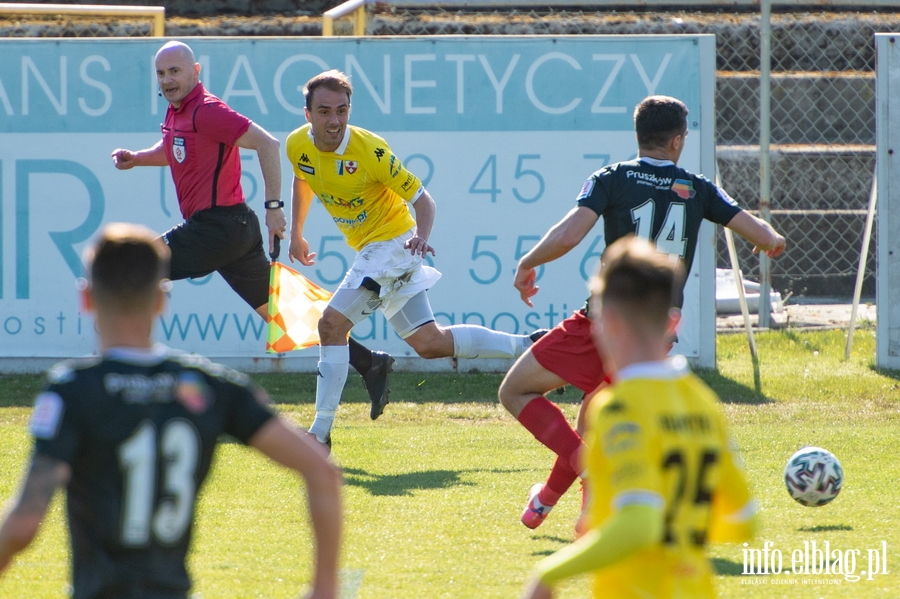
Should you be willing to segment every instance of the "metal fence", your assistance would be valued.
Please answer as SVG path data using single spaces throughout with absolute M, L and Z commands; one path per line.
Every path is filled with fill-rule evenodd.
M 165 17 L 165 9 L 161 7 L 76 5 L 53 4 L 32 4 L 0 3 L 0 37 L 141 37 L 160 36 L 164 35 Z
M 875 165 L 874 33 L 872 20 L 853 15 L 773 15 L 771 22 L 771 203 L 773 224 L 787 236 L 790 246 L 784 258 L 772 262 L 773 286 L 801 295 L 851 296 L 857 272 L 866 213 Z M 717 154 L 724 185 L 738 198 L 759 197 L 759 56 L 759 27 L 749 27 L 743 39 L 719 36 L 717 91 Z M 864 281 L 864 294 L 874 297 L 875 259 L 871 252 Z M 743 264 L 752 264 L 747 244 L 742 244 Z M 720 243 L 720 262 L 725 248 Z

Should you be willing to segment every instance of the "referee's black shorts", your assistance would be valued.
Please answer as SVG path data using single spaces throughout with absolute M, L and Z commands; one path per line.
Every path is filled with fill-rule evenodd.
M 188 220 L 165 233 L 162 237 L 171 250 L 171 280 L 204 277 L 215 271 L 219 272 L 235 292 L 254 309 L 267 303 L 268 296 L 270 264 L 264 252 L 260 224 L 255 213 L 245 203 L 231 206 L 217 207 L 196 212 Z

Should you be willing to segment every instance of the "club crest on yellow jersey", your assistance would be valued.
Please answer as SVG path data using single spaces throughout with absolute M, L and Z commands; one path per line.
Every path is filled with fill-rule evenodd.
M 336 173 L 339 175 L 350 174 L 354 174 L 358 169 L 358 162 L 353 160 L 335 160 Z

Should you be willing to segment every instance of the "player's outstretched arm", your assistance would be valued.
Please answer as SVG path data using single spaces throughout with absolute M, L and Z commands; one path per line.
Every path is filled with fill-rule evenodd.
M 314 197 L 314 193 L 306 181 L 295 176 L 293 180 L 291 209 L 292 220 L 289 256 L 292 263 L 296 259 L 305 266 L 311 266 L 315 264 L 316 253 L 310 252 L 308 242 L 303 236 L 303 230 L 306 218 Z
M 742 459 L 733 440 L 728 440 L 725 445 L 730 449 L 721 457 L 720 480 L 712 495 L 710 521 L 707 539 L 711 542 L 738 543 L 749 540 L 755 535 L 758 524 L 758 503 L 752 496 Z
M 416 228 L 416 234 L 409 240 L 405 243 L 405 248 L 410 250 L 413 255 L 419 254 L 424 258 L 428 252 L 435 256 L 435 250 L 427 242 L 433 227 L 436 210 L 436 205 L 433 199 L 427 191 L 423 189 L 421 193 L 413 203 L 413 207 L 415 212 Z
M 764 252 L 771 258 L 776 257 L 783 253 L 786 243 L 785 238 L 777 232 L 770 224 L 746 211 L 742 210 L 729 221 L 727 227 L 754 245 L 753 253 Z
M 264 200 L 282 200 L 282 190 L 280 148 L 280 142 L 267 131 L 255 123 L 251 123 L 250 127 L 234 142 L 236 146 L 256 151 L 261 170 L 264 183 Z M 269 252 L 273 249 L 275 236 L 283 240 L 287 222 L 283 208 L 265 210 L 265 222 L 268 230 Z
M 69 479 L 71 471 L 68 464 L 45 455 L 36 453 L 32 458 L 30 466 L 16 498 L 10 504 L 0 526 L 0 575 L 6 569 L 15 555 L 26 548 L 36 536 L 51 501 L 57 489 L 65 485 Z
M 341 478 L 337 469 L 328 459 L 322 446 L 277 417 L 271 419 L 250 439 L 249 444 L 277 462 L 296 471 L 306 482 L 309 510 L 316 541 L 316 553 L 315 568 L 312 591 L 308 594 L 308 599 L 336 599 L 338 591 L 338 564 L 341 530 Z
M 534 579 L 527 588 L 525 598 L 532 599 L 551 597 L 552 586 L 563 579 L 600 569 L 616 563 L 642 549 L 660 542 L 663 534 L 664 514 L 662 508 L 641 504 L 634 504 L 617 509 L 600 528 L 593 529 L 572 544 L 563 548 L 540 562 L 537 567 Z
M 137 166 L 168 166 L 168 161 L 162 143 L 162 139 L 152 147 L 141 150 L 135 151 L 119 148 L 115 150 L 111 153 L 111 157 L 116 168 L 120 170 L 127 170 Z
M 561 220 L 552 227 L 534 247 L 519 260 L 514 278 L 514 286 L 519 291 L 521 299 L 530 307 L 534 307 L 531 299 L 540 289 L 535 285 L 536 277 L 535 269 L 539 266 L 557 259 L 563 256 L 580 243 L 592 228 L 599 218 L 596 212 L 588 208 L 579 206 L 573 209 Z

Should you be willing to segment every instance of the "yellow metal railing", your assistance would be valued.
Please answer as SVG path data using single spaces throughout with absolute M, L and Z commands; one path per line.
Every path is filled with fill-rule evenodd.
M 327 37 L 334 35 L 334 20 L 351 13 L 354 13 L 354 17 L 353 36 L 364 36 L 366 31 L 366 0 L 349 0 L 327 11 L 323 14 L 322 35 Z
M 17 3 L 0 3 L 0 15 L 27 15 L 31 14 L 52 15 L 67 15 L 113 17 L 123 16 L 132 17 L 149 17 L 153 19 L 152 36 L 157 37 L 164 37 L 165 13 L 165 7 L 157 7 L 125 6 L 49 4 Z

